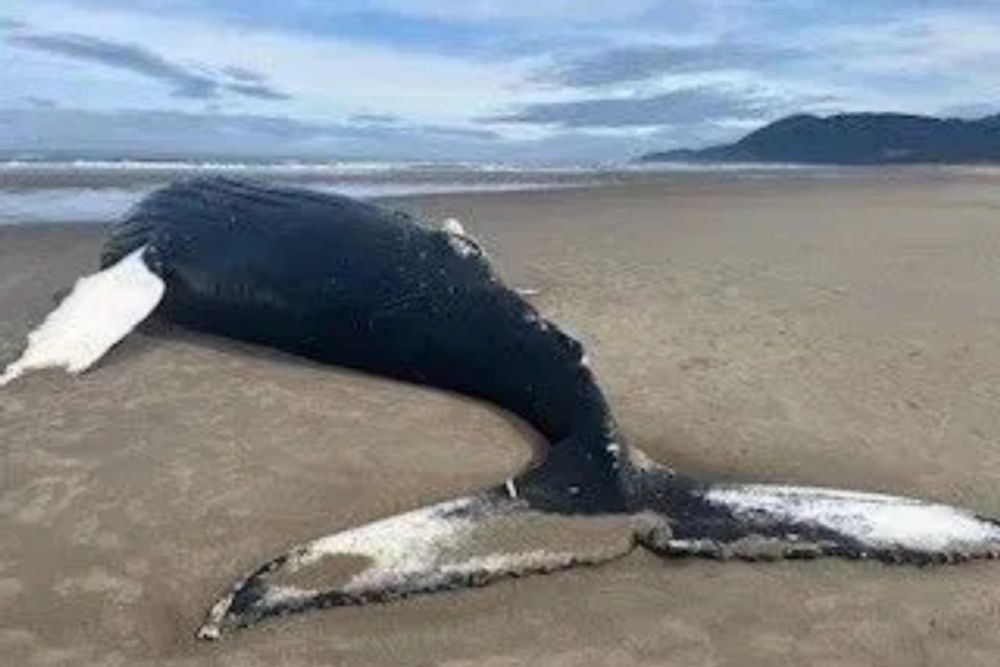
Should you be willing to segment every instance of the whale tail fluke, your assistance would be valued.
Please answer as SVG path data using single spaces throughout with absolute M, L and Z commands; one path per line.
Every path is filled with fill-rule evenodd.
M 272 560 L 239 582 L 212 607 L 197 634 L 201 639 L 217 639 L 232 630 L 249 626 L 264 619 L 313 609 L 385 602 L 425 593 L 481 586 L 498 580 L 607 562 L 627 554 L 635 547 L 631 519 L 628 515 L 577 516 L 548 513 L 532 509 L 526 501 L 512 497 L 507 486 L 433 505 L 328 535 L 297 547 Z
M 764 484 L 706 483 L 679 476 L 645 473 L 651 477 L 642 492 L 647 515 L 657 519 L 637 528 L 636 541 L 651 550 L 669 556 L 697 556 L 721 559 L 768 560 L 796 558 L 838 557 L 920 565 L 1000 557 L 1000 523 L 963 509 L 904 497 L 821 488 Z
M 604 563 L 626 555 L 639 545 L 666 557 L 701 557 L 760 561 L 797 558 L 841 557 L 920 565 L 1000 556 L 1000 524 L 962 509 L 900 497 L 817 488 L 758 484 L 709 483 L 678 475 L 637 455 L 642 464 L 623 462 L 622 488 L 627 503 L 585 504 L 573 512 L 562 506 L 558 496 L 538 493 L 540 486 L 562 487 L 568 480 L 558 472 L 562 466 L 536 468 L 537 475 L 522 475 L 486 491 L 337 532 L 296 547 L 263 565 L 237 584 L 213 606 L 197 636 L 212 640 L 267 618 L 322 608 L 386 602 L 421 594 L 481 586 L 503 579 Z
M 140 247 L 113 264 L 94 274 L 79 279 L 70 292 L 36 329 L 29 334 L 27 345 L 21 356 L 9 365 L 0 376 L 0 386 L 6 385 L 29 371 L 46 368 L 61 367 L 72 373 L 84 372 L 153 312 L 163 297 L 166 285 L 147 265 L 143 257 L 146 248 Z

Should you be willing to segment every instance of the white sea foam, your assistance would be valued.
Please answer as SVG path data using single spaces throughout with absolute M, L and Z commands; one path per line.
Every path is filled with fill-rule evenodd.
M 338 161 L 320 162 L 298 161 L 270 162 L 157 160 L 68 160 L 64 161 L 16 160 L 0 161 L 0 171 L 22 171 L 26 170 L 60 172 L 86 170 L 91 171 L 168 172 L 183 171 L 199 172 L 206 171 L 221 171 L 238 172 L 257 171 L 299 173 L 305 172 L 328 173 L 361 173 L 397 171 L 426 168 L 434 163 L 378 161 Z
M 835 171 L 839 167 L 832 166 L 800 164 L 796 163 L 708 162 L 662 161 L 664 162 L 640 162 L 627 165 L 621 168 L 629 171 L 646 172 L 775 172 L 800 171 Z
M 589 165 L 557 164 L 528 165 L 512 163 L 491 163 L 460 161 L 447 162 L 433 161 L 392 161 L 364 160 L 316 161 L 296 160 L 264 162 L 227 160 L 58 160 L 0 159 L 0 171 L 34 171 L 59 173 L 77 171 L 120 172 L 232 172 L 239 173 L 254 172 L 280 174 L 299 174 L 308 173 L 342 175 L 393 172 L 439 172 L 522 173 L 527 172 L 560 174 L 586 172 L 603 169 L 604 167 Z

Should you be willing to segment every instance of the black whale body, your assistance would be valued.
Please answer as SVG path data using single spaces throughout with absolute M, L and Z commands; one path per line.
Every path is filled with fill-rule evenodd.
M 621 507 L 619 458 L 623 447 L 604 398 L 584 360 L 582 344 L 539 315 L 535 308 L 501 282 L 477 244 L 469 238 L 419 224 L 412 216 L 346 197 L 230 179 L 214 178 L 182 181 L 152 193 L 114 227 L 102 254 L 102 266 L 109 266 L 144 244 L 146 262 L 168 285 L 158 314 L 187 327 L 273 347 L 326 363 L 340 365 L 477 396 L 511 411 L 536 427 L 551 443 L 567 442 L 549 462 L 545 478 L 559 477 L 561 485 L 534 489 L 567 511 L 604 511 Z M 575 487 L 571 498 L 556 490 Z M 534 485 L 527 483 L 522 491 L 529 496 Z

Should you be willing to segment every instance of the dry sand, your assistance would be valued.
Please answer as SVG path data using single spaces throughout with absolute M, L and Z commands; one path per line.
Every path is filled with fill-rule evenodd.
M 319 366 L 241 345 L 161 327 L 132 337 L 87 376 L 35 375 L 0 393 L 0 659 L 3 665 L 678 665 L 853 665 L 996 665 L 1000 656 L 1000 563 L 921 569 L 833 561 L 767 564 L 664 560 L 642 552 L 606 566 L 360 609 L 331 610 L 268 623 L 216 644 L 197 643 L 192 634 L 207 606 L 238 574 L 295 542 L 499 481 L 529 458 L 533 434 L 498 410 L 452 395 Z M 625 430 L 650 455 L 688 471 L 741 480 L 778 480 L 919 495 L 1000 515 L 1000 184 L 989 176 L 903 173 L 867 179 L 690 179 L 561 192 L 427 197 L 400 204 L 436 216 L 459 216 L 481 238 L 514 284 L 540 289 L 537 305 L 584 338 Z M 0 228 L 0 361 L 12 358 L 60 289 L 95 264 L 100 234 L 95 227 Z

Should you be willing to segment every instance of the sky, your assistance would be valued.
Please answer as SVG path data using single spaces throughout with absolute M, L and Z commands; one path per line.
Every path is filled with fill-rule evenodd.
M 647 151 L 723 143 L 789 113 L 829 113 L 869 110 L 973 117 L 1000 112 L 1000 0 L 459 0 L 3 0 L 0 11 L 0 153 L 171 157 L 208 156 L 332 159 L 607 163 L 627 160 Z

